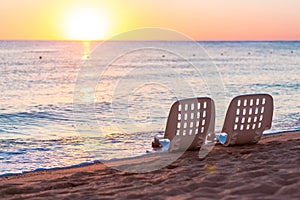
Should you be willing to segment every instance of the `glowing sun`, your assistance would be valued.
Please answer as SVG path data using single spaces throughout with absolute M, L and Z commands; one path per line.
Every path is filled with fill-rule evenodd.
M 107 36 L 108 32 L 108 24 L 109 26 L 108 20 L 105 15 L 101 11 L 91 8 L 78 8 L 73 10 L 68 14 L 65 25 L 65 28 L 64 26 L 68 38 L 74 40 L 98 40 L 103 39 Z

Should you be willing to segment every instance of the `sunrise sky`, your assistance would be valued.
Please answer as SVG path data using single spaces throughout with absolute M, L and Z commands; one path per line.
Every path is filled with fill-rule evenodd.
M 9 0 L 0 0 L 0 40 L 81 40 L 108 39 L 114 35 L 125 31 L 143 27 L 161 27 L 175 30 L 187 35 L 196 40 L 300 40 L 300 0 L 127 0 Z

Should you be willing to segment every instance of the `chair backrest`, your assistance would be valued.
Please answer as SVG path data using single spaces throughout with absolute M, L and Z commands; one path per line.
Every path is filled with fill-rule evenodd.
M 249 95 L 243 95 L 235 97 L 231 102 L 228 108 L 225 119 L 223 127 L 222 132 L 227 133 L 227 137 L 226 141 L 224 145 L 228 146 L 229 145 L 238 144 L 257 143 L 261 137 L 263 133 L 263 131 L 271 128 L 273 112 L 273 99 L 271 95 L 265 94 L 253 94 Z
M 169 114 L 166 127 L 164 138 L 170 140 L 169 151 L 188 150 L 200 148 L 202 144 L 205 140 L 208 133 L 214 137 L 215 113 L 215 108 L 214 103 L 212 99 L 207 97 L 195 98 L 180 100 L 174 103 L 171 108 Z

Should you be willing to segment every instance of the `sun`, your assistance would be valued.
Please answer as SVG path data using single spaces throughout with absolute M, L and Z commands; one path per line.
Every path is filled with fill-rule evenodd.
M 74 40 L 98 40 L 105 39 L 105 37 L 107 37 L 109 27 L 109 23 L 104 13 L 91 7 L 80 7 L 70 11 L 67 16 L 64 27 L 66 33 L 66 37 L 69 39 Z

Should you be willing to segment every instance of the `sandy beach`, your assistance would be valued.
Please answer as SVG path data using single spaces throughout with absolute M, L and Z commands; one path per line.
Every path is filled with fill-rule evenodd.
M 131 173 L 118 171 L 99 163 L 74 168 L 31 172 L 20 175 L 4 177 L 0 177 L 0 199 L 7 199 L 243 199 L 298 199 L 300 195 L 300 132 L 285 132 L 287 133 L 267 136 L 263 137 L 258 144 L 241 146 L 225 147 L 217 144 L 204 160 L 198 159 L 198 151 L 189 151 L 182 155 L 178 160 L 164 168 L 149 173 Z M 119 162 L 114 165 L 120 165 L 143 162 L 143 157 Z

